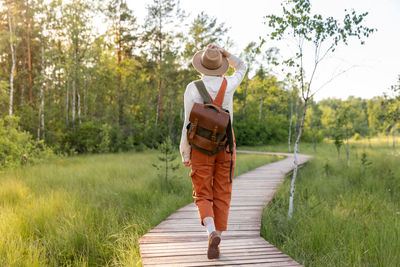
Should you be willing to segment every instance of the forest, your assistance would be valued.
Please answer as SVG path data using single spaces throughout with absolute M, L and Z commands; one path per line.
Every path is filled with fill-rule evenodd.
M 259 250 L 259 246 L 221 250 L 225 258 L 236 265 L 240 250 L 254 264 L 253 257 L 278 257 L 268 252 L 274 246 L 304 266 L 400 266 L 399 210 L 400 190 L 397 141 L 400 116 L 400 74 L 389 88 L 376 88 L 381 94 L 368 99 L 357 97 L 317 99 L 319 89 L 313 79 L 318 64 L 339 45 L 347 45 L 350 38 L 362 43 L 377 29 L 365 27 L 367 14 L 348 10 L 342 20 L 311 13 L 311 0 L 281 0 L 283 15 L 265 13 L 265 36 L 247 41 L 244 49 L 237 48 L 229 23 L 204 11 L 191 15 L 181 7 L 179 0 L 148 0 L 143 22 L 127 0 L 0 0 L 0 266 L 143 266 L 143 254 L 139 247 L 139 240 L 177 210 L 193 203 L 194 189 L 190 176 L 195 175 L 181 161 L 178 149 L 184 121 L 184 93 L 189 82 L 202 78 L 191 64 L 193 54 L 212 43 L 243 59 L 248 72 L 233 96 L 233 127 L 238 149 L 234 179 L 240 205 L 226 236 L 234 241 L 240 240 L 239 232 L 268 240 L 267 252 Z M 314 72 L 303 69 L 304 43 L 315 45 Z M 285 161 L 284 167 L 273 167 L 270 175 L 249 174 L 246 182 L 235 181 L 256 168 Z M 194 242 L 202 232 L 193 232 L 197 225 L 187 222 L 188 229 L 180 229 L 174 234 Z M 297 36 L 298 48 L 289 59 L 283 50 L 287 36 Z M 259 225 L 252 216 L 245 224 L 236 224 L 235 219 L 246 217 L 256 205 L 262 217 Z M 198 211 L 193 210 L 176 221 L 193 220 Z M 271 198 L 264 207 L 253 200 L 267 196 Z M 297 155 L 310 157 L 306 165 L 298 164 Z M 248 223 L 256 223 L 260 233 L 251 233 Z M 202 260 L 199 249 L 193 259 L 182 254 L 188 260 Z M 280 46 L 268 46 L 268 40 L 279 40 Z M 231 75 L 235 70 L 231 67 L 225 75 Z M 343 2 L 334 4 L 342 10 Z M 288 159 L 293 151 L 293 165 Z M 152 233 L 157 238 L 166 233 Z M 376 74 L 376 79 L 382 82 L 383 78 Z
M 1 2 L 0 20 L 0 115 L 0 167 L 25 164 L 50 153 L 63 154 L 115 152 L 156 148 L 167 136 L 171 137 L 174 146 L 178 146 L 184 118 L 183 96 L 187 83 L 200 77 L 191 65 L 191 59 L 194 53 L 210 43 L 216 43 L 228 50 L 235 46 L 226 24 L 202 11 L 191 20 L 176 0 L 161 1 L 155 0 L 147 6 L 147 14 L 144 25 L 137 22 L 134 10 L 130 9 L 124 0 L 94 1 L 73 0 L 69 1 L 49 0 L 15 0 Z M 299 129 L 300 119 L 304 102 L 300 95 L 300 85 L 295 73 L 286 72 L 283 79 L 276 73 L 281 60 L 278 47 L 267 47 L 250 39 L 248 46 L 238 55 L 247 63 L 248 71 L 234 98 L 234 129 L 238 145 L 250 145 L 273 144 L 289 141 L 289 151 Z M 340 143 L 351 138 L 371 137 L 379 135 L 395 135 L 398 127 L 396 123 L 399 118 L 400 76 L 398 83 L 387 89 L 387 93 L 370 99 L 351 97 L 345 100 L 330 98 L 308 104 L 302 140 L 316 144 L 325 138 Z M 227 75 L 233 72 L 232 67 Z

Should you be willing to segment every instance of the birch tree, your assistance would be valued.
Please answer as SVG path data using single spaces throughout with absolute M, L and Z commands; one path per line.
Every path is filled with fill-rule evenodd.
M 8 16 L 9 34 L 10 49 L 11 51 L 12 64 L 10 74 L 10 82 L 9 87 L 10 85 L 9 104 L 9 116 L 12 117 L 13 115 L 13 106 L 14 86 L 14 81 L 16 62 L 15 35 L 14 31 L 12 13 L 12 9 L 10 1 L 7 1 L 7 12 Z
M 46 38 L 45 34 L 46 29 L 45 24 L 46 26 L 46 19 L 47 17 L 51 18 L 52 17 L 49 12 L 46 5 L 44 4 L 43 0 L 37 1 L 37 13 L 35 18 L 38 22 L 40 26 L 40 52 L 41 50 L 40 57 L 41 61 L 40 62 L 40 101 L 38 113 L 38 117 L 37 140 L 45 139 L 45 118 L 44 114 L 45 110 L 45 85 L 46 87 L 45 80 L 46 75 L 45 60 L 45 50 L 46 42 L 45 44 Z
M 306 112 L 310 98 L 327 83 L 318 88 L 314 88 L 314 78 L 320 64 L 328 55 L 333 53 L 339 44 L 348 44 L 348 38 L 355 37 L 361 40 L 361 44 L 365 44 L 363 38 L 367 37 L 376 30 L 362 25 L 361 23 L 368 13 L 366 12 L 359 15 L 353 10 L 349 13 L 346 9 L 344 19 L 340 21 L 332 17 L 325 18 L 319 14 L 311 14 L 311 5 L 309 0 L 288 0 L 281 4 L 283 13 L 282 17 L 275 15 L 270 15 L 266 16 L 268 24 L 272 29 L 272 33 L 268 36 L 273 40 L 282 40 L 288 37 L 294 38 L 296 45 L 296 51 L 294 56 L 283 62 L 290 67 L 295 67 L 300 80 L 300 88 L 301 96 L 304 102 L 300 125 L 294 147 L 294 169 L 291 184 L 288 216 L 292 219 L 293 211 L 293 203 L 298 166 L 298 148 L 303 129 Z M 309 77 L 307 76 L 304 67 L 304 62 L 309 59 L 309 55 L 303 53 L 307 45 L 311 45 L 314 52 L 312 56 L 312 64 Z M 328 83 L 337 76 L 334 76 Z
M 385 115 L 385 119 L 390 125 L 392 132 L 392 145 L 393 155 L 396 155 L 396 140 L 397 124 L 399 120 L 400 122 L 400 75 L 398 79 L 398 84 L 396 85 L 391 86 L 390 91 L 392 95 L 392 97 L 390 97 L 386 94 L 384 95 L 386 99 L 385 100 L 387 107 L 387 112 Z
M 297 113 L 297 102 L 298 94 L 299 92 L 296 84 L 295 81 L 290 81 L 292 85 L 292 89 L 289 93 L 289 97 L 288 98 L 290 102 L 290 111 L 289 120 L 288 139 L 288 151 L 291 152 L 292 150 L 291 146 L 292 142 L 292 131 L 293 125 L 294 105 L 294 101 L 296 104 L 296 115 Z M 297 119 L 297 114 L 296 116 L 296 121 Z
M 92 38 L 92 26 L 90 22 L 93 16 L 94 6 L 95 2 L 91 1 L 73 0 L 73 1 L 65 5 L 62 10 L 63 17 L 66 28 L 65 30 L 69 45 L 70 50 L 68 54 L 68 72 L 72 85 L 72 120 L 75 120 L 77 114 L 80 123 L 81 106 L 80 104 L 81 96 L 80 98 L 81 77 L 85 66 L 85 62 Z

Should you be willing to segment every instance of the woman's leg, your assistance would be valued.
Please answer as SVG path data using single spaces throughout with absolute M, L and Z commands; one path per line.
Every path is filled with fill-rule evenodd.
M 214 218 L 213 205 L 213 199 L 212 180 L 214 169 L 214 165 L 212 162 L 212 157 L 204 153 L 193 148 L 191 157 L 192 169 L 190 175 L 192 180 L 193 188 L 193 194 L 194 202 L 197 206 L 200 217 L 200 223 L 204 226 L 206 226 L 204 220 L 207 216 L 208 217 Z
M 231 162 L 231 157 L 233 161 L 232 170 L 232 177 L 233 177 L 235 168 L 236 150 L 235 145 L 234 147 L 233 154 L 228 153 L 225 149 L 222 150 L 217 154 L 215 168 L 213 184 L 213 207 L 215 226 L 217 230 L 221 233 L 227 229 L 228 218 L 231 199 L 232 188 L 232 184 L 229 179 Z M 226 148 L 228 150 L 230 149 Z
M 215 226 L 214 220 L 213 217 L 205 217 L 203 220 L 205 226 L 208 234 L 208 236 L 210 236 L 212 232 L 216 231 Z

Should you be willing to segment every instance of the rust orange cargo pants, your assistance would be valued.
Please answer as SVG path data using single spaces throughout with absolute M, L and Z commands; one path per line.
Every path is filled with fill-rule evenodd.
M 216 155 L 208 155 L 194 148 L 191 151 L 191 157 L 192 169 L 190 173 L 193 185 L 193 194 L 194 202 L 197 206 L 200 217 L 200 223 L 204 226 L 203 218 L 208 217 L 213 217 L 216 229 L 217 230 L 223 231 L 227 230 L 228 217 L 231 199 L 232 187 L 229 177 L 230 173 L 231 156 L 233 160 L 232 171 L 232 179 L 233 179 L 236 162 L 236 141 L 234 141 L 234 145 L 233 154 L 228 153 L 229 150 L 229 146 L 220 150 Z

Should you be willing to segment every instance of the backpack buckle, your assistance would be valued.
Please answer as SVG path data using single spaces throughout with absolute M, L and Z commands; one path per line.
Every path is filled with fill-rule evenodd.
M 214 128 L 213 133 L 211 139 L 215 144 L 216 142 L 216 135 L 218 128 L 217 124 Z
M 192 126 L 192 127 L 191 131 L 190 129 L 189 140 L 193 140 L 195 134 L 197 129 L 198 119 L 199 118 L 195 118 L 195 120 Z

